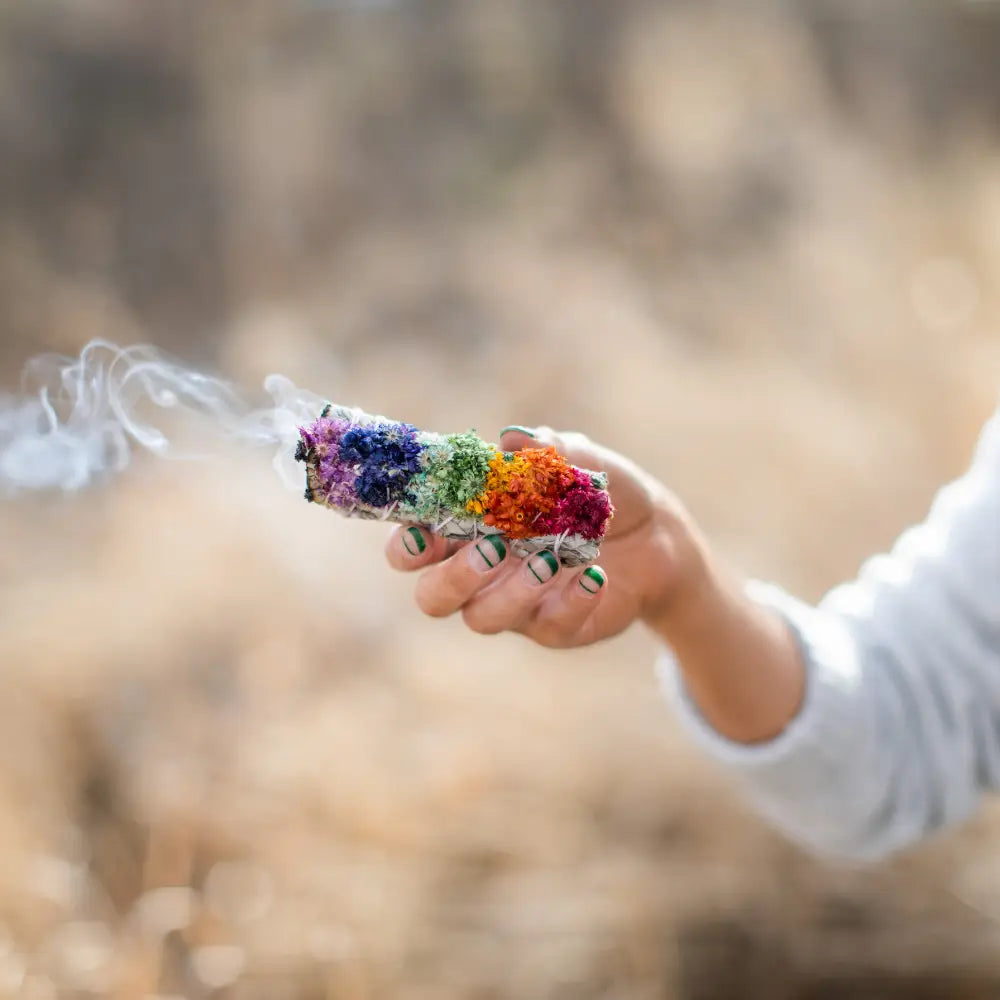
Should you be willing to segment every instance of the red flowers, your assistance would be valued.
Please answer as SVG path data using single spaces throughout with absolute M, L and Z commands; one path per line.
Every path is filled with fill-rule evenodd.
M 573 486 L 561 496 L 550 511 L 540 518 L 536 525 L 538 534 L 577 534 L 588 539 L 599 539 L 603 537 L 607 524 L 613 513 L 613 509 L 608 494 L 595 486 L 584 472 L 575 468 Z

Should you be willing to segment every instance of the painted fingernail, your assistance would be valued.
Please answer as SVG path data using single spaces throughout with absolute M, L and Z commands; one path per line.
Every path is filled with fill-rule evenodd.
M 602 589 L 606 582 L 606 576 L 600 568 L 592 566 L 586 569 L 579 578 L 579 583 L 582 589 L 589 595 L 595 595 Z
M 480 572 L 486 572 L 496 567 L 506 558 L 507 548 L 502 538 L 494 533 L 485 536 L 474 543 L 470 554 L 474 568 Z
M 534 439 L 538 436 L 531 429 L 518 425 L 511 425 L 502 429 L 500 433 L 501 437 L 508 432 L 516 432 Z
M 404 547 L 410 555 L 416 557 L 423 553 L 427 547 L 427 542 L 421 530 L 415 527 L 409 527 L 402 533 L 402 540 Z
M 527 561 L 527 566 L 533 578 L 540 584 L 546 583 L 555 575 L 559 568 L 559 564 L 555 554 L 547 549 L 530 556 Z

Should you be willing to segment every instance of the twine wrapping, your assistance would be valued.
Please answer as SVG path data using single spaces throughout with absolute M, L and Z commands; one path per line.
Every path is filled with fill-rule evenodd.
M 444 537 L 469 541 L 488 534 L 504 535 L 513 554 L 523 557 L 547 549 L 564 565 L 575 566 L 594 562 L 613 511 L 605 474 L 575 467 L 550 447 L 503 452 L 471 431 L 458 434 L 438 434 L 352 408 L 328 404 L 314 423 L 301 428 L 295 458 L 306 464 L 306 499 L 349 516 L 421 525 Z

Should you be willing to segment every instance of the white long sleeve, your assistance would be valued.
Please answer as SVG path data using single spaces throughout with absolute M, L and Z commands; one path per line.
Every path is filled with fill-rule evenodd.
M 925 521 L 903 533 L 890 553 L 867 561 L 856 580 L 833 589 L 816 607 L 805 604 L 773 586 L 753 580 L 747 593 L 785 618 L 800 644 L 807 668 L 806 694 L 799 714 L 779 737 L 765 744 L 743 745 L 725 739 L 708 724 L 689 697 L 673 655 L 665 649 L 656 666 L 664 685 L 696 740 L 736 775 L 759 811 L 792 838 L 820 853 L 861 860 L 876 859 L 969 817 L 984 791 L 1000 789 L 1000 410 L 985 427 L 969 471 L 939 492 Z

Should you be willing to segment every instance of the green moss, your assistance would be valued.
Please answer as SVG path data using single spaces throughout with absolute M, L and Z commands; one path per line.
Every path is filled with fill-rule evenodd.
M 437 443 L 427 445 L 422 457 L 424 468 L 412 481 L 405 501 L 401 508 L 415 520 L 432 521 L 438 518 L 445 512 L 467 516 L 466 503 L 481 493 L 485 487 L 490 462 L 496 454 L 495 448 L 484 441 L 473 431 L 463 433 L 446 435 Z
M 449 435 L 445 438 L 452 450 L 451 458 L 439 476 L 441 502 L 455 513 L 465 513 L 467 502 L 484 491 L 489 469 L 489 464 L 496 454 L 496 449 L 471 432 Z
M 439 438 L 432 442 L 426 442 L 421 457 L 422 471 L 411 479 L 406 494 L 399 508 L 401 514 L 421 523 L 433 523 L 442 517 L 442 501 L 439 493 L 441 476 L 450 460 L 452 449 L 443 439 Z

